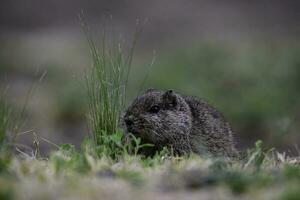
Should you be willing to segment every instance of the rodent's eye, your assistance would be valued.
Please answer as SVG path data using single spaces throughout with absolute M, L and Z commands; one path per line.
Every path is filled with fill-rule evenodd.
M 149 111 L 152 113 L 158 113 L 160 109 L 161 108 L 157 105 L 155 105 L 151 107 Z

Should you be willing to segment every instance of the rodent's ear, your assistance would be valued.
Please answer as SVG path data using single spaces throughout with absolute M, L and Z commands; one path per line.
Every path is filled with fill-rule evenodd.
M 170 109 L 173 108 L 175 108 L 175 110 L 178 106 L 179 102 L 178 97 L 173 91 L 174 90 L 170 90 L 166 91 L 163 95 L 163 101 L 165 106 Z
M 146 90 L 145 93 L 147 93 L 157 91 L 157 90 L 153 88 L 150 88 Z

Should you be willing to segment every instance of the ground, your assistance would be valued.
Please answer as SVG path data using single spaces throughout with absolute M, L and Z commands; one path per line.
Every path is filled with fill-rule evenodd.
M 137 199 L 235 199 L 300 199 L 300 171 L 299 158 L 291 158 L 274 150 L 263 152 L 257 146 L 246 158 L 238 161 L 232 161 L 221 159 L 203 158 L 197 155 L 193 155 L 182 157 L 174 157 L 158 155 L 153 158 L 144 158 L 132 155 L 124 155 L 116 161 L 104 156 L 96 157 L 87 152 L 81 152 L 60 149 L 47 158 L 25 155 L 12 156 L 2 155 L 0 166 L 0 199 L 81 199 L 120 199 L 124 200 Z

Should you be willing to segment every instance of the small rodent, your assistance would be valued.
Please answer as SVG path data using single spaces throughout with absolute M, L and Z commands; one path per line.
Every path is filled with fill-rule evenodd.
M 152 89 L 148 89 L 144 94 L 137 97 L 127 109 L 124 114 L 123 119 L 126 131 L 131 133 L 136 136 L 141 138 L 142 143 L 147 143 L 155 145 L 142 153 L 149 155 L 153 155 L 156 151 L 166 147 L 172 149 L 174 154 L 181 155 L 189 152 L 193 152 L 197 154 L 208 154 L 214 156 L 236 157 L 238 154 L 234 144 L 233 133 L 228 122 L 226 122 L 222 114 L 206 102 L 200 99 L 194 97 L 181 95 L 170 90 L 164 92 Z

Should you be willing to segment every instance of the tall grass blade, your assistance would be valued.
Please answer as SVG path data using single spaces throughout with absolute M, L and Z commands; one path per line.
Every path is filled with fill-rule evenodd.
M 134 49 L 136 44 L 138 33 L 135 34 L 132 45 L 128 55 L 124 55 L 121 42 L 113 38 L 111 46 L 107 43 L 106 30 L 103 31 L 100 48 L 98 48 L 92 36 L 89 28 L 84 20 L 84 16 L 83 13 L 80 17 L 82 28 L 86 36 L 89 47 L 92 60 L 92 64 L 85 76 L 85 81 L 87 90 L 88 106 L 88 114 L 87 118 L 93 141 L 97 150 L 98 155 L 103 155 L 114 157 L 122 150 L 120 143 L 121 140 L 119 126 L 120 122 L 119 122 L 121 113 L 124 107 L 126 95 L 126 88 L 128 83 L 130 71 L 132 63 Z

